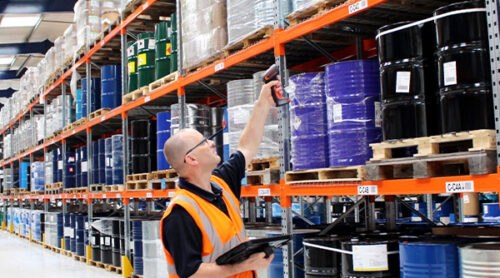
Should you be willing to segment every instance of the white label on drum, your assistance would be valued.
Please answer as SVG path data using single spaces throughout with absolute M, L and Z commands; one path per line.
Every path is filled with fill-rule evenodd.
M 411 72 L 407 71 L 398 71 L 396 74 L 396 93 L 409 93 L 410 91 Z
M 88 162 L 84 161 L 82 162 L 81 163 L 81 171 L 83 172 L 87 172 L 87 163 Z
M 63 161 L 61 160 L 62 161 L 58 161 L 58 170 L 62 170 L 63 166 Z
M 375 126 L 377 127 L 381 127 L 382 125 L 382 115 L 381 106 L 381 102 L 376 101 L 375 103 L 374 101 L 375 113 Z
M 387 245 L 383 244 L 377 245 L 353 245 L 353 267 L 354 271 L 384 271 L 388 270 L 388 264 Z
M 148 47 L 150 50 L 154 50 L 155 48 L 155 39 L 149 39 Z
M 342 105 L 340 104 L 334 104 L 333 107 L 333 119 L 335 123 L 337 122 L 341 122 L 343 121 L 342 114 Z
M 489 210 L 488 212 L 488 206 L 487 205 L 483 205 L 483 212 L 484 214 L 488 214 Z
M 145 46 L 145 41 L 143 40 L 139 40 L 138 43 L 138 49 L 143 49 Z
M 111 163 L 110 160 L 112 160 L 108 157 L 106 157 L 105 161 L 106 167 L 111 167 Z
M 453 62 L 448 62 L 443 64 L 444 80 L 444 84 L 445 86 L 456 85 L 457 83 L 457 76 L 456 65 L 456 61 L 451 61 Z

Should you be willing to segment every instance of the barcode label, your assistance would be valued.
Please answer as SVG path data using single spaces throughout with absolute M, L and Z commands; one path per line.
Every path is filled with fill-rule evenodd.
M 396 93 L 408 93 L 410 92 L 410 88 L 411 72 L 407 71 L 398 71 L 396 74 Z
M 173 197 L 175 196 L 175 192 L 174 191 L 170 191 L 169 193 L 168 191 L 168 197 L 172 198 Z
M 368 7 L 368 2 L 367 0 L 363 0 L 349 6 L 349 14 L 351 14 L 359 11 L 364 9 Z
M 116 198 L 121 198 L 121 194 L 119 193 L 117 193 L 116 196 Z
M 376 185 L 368 185 L 364 186 L 358 186 L 358 195 L 378 195 L 378 186 Z
M 444 81 L 444 85 L 446 86 L 455 85 L 457 84 L 456 63 L 456 61 L 451 61 L 453 62 L 448 62 L 443 64 Z
M 101 118 L 101 122 L 105 121 L 105 116 L 102 116 Z
M 225 66 L 223 62 L 216 64 L 214 67 L 215 72 L 217 72 L 225 68 L 223 67 Z
M 263 189 L 258 189 L 258 196 L 271 196 L 271 190 L 268 188 L 261 188 Z
M 148 97 L 145 97 L 144 102 L 146 103 L 150 101 L 150 96 L 146 96 Z
M 147 199 L 148 198 L 152 198 L 152 194 L 153 193 L 149 192 L 147 193 L 146 194 Z
M 108 196 L 105 194 L 103 194 L 102 197 L 105 198 Z
M 340 104 L 334 104 L 333 107 L 333 119 L 335 123 L 337 122 L 341 122 L 343 121 L 342 114 L 342 105 Z
M 453 193 L 470 192 L 474 192 L 474 182 L 472 181 L 459 181 L 457 182 L 446 182 L 446 192 L 449 193 Z

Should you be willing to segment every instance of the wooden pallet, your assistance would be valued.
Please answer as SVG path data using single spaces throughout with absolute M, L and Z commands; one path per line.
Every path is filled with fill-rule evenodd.
M 87 262 L 87 258 L 83 256 L 79 256 L 75 255 L 72 257 L 77 261 L 83 262 L 85 263 Z
M 61 252 L 61 254 L 72 258 L 74 255 L 71 251 L 66 250 L 62 250 L 62 248 L 60 254 Z
M 162 179 L 148 180 L 148 188 L 146 189 L 153 190 L 174 189 L 175 189 L 178 179 L 179 178 L 170 178 L 168 179 Z
M 64 189 L 64 192 L 67 193 L 73 194 L 80 193 L 84 193 L 88 192 L 88 188 L 86 187 L 77 187 L 79 188 L 74 188 Z
M 45 138 L 44 141 L 45 142 L 51 141 L 51 140 L 56 138 L 56 137 L 60 135 L 61 131 L 60 129 L 59 131 L 57 131 L 50 135 Z
M 289 21 L 289 26 L 294 26 L 304 21 L 313 17 L 319 16 L 324 13 L 342 4 L 346 5 L 351 4 L 356 1 L 350 0 L 346 2 L 346 0 L 322 0 L 312 5 L 300 10 L 294 11 L 285 18 Z
M 119 192 L 124 190 L 124 186 L 122 185 L 108 185 L 110 186 L 105 186 L 104 189 L 105 192 Z
M 133 274 L 132 277 L 133 278 L 144 278 L 144 276 L 140 275 Z
M 121 274 L 122 273 L 122 269 L 121 267 L 117 267 L 113 265 L 107 265 L 106 268 L 107 271 L 114 272 L 118 274 Z
M 105 185 L 103 184 L 93 184 L 89 186 L 91 187 L 90 188 L 92 192 L 102 192 Z
M 373 157 L 371 161 L 387 160 L 393 158 L 426 156 L 447 153 L 454 153 L 466 151 L 489 150 L 496 150 L 496 145 L 495 130 L 477 130 L 465 132 L 450 133 L 442 135 L 407 139 L 386 141 L 381 143 L 370 144 L 373 151 Z
M 44 193 L 44 191 L 32 191 L 31 190 L 30 195 L 43 195 Z
M 146 181 L 148 178 L 148 173 L 139 173 L 141 174 L 137 174 L 127 175 L 126 179 L 127 183 L 129 181 Z
M 43 243 L 39 241 L 32 239 L 32 242 L 39 245 L 43 246 Z
M 178 72 L 176 71 L 175 71 L 149 84 L 149 91 L 152 92 L 152 91 L 157 89 L 177 80 L 178 76 Z
M 95 118 L 105 114 L 109 112 L 112 109 L 106 108 L 102 108 L 100 109 L 99 109 L 91 113 L 90 112 L 89 119 L 91 120 Z
M 216 53 L 210 57 L 209 57 L 202 61 L 194 65 L 185 68 L 183 69 L 187 72 L 185 73 L 193 73 L 202 69 L 210 65 L 216 61 L 225 57 L 225 54 L 223 50 L 219 51 L 221 52 Z
M 366 171 L 365 166 L 360 165 L 360 166 L 339 167 L 333 168 L 325 168 L 306 170 L 290 171 L 285 174 L 285 179 L 286 183 L 290 184 L 307 183 L 325 183 L 330 182 L 361 181 L 365 180 L 366 176 Z
M 42 246 L 46 249 L 48 249 L 52 251 L 57 253 L 61 253 L 61 249 L 57 247 L 46 244 L 45 244 Z
M 425 157 L 407 158 L 396 158 L 387 160 L 368 162 L 366 166 L 367 170 L 367 180 L 374 180 L 403 179 L 412 179 L 436 177 L 463 175 L 481 175 L 496 172 L 496 151 L 474 151 L 457 153 L 433 155 Z
M 63 188 L 54 188 L 52 189 L 47 189 L 45 190 L 45 194 L 61 194 L 63 192 Z
M 97 262 L 92 260 L 88 260 L 87 263 L 88 264 L 92 266 L 99 267 L 97 268 L 107 269 L 105 268 L 109 265 L 108 264 L 100 263 L 102 262 Z
M 173 178 L 177 178 L 178 176 L 177 172 L 173 169 L 168 169 L 170 170 L 166 170 L 154 171 L 152 172 L 147 175 L 147 180 L 167 179 Z
M 247 167 L 247 171 L 256 171 L 268 169 L 279 170 L 280 168 L 280 161 L 279 157 L 271 157 L 269 158 L 255 159 L 251 161 L 251 162 Z
M 129 15 L 127 14 L 131 13 L 137 9 L 139 5 L 140 5 L 146 0 L 133 0 L 128 3 L 127 4 L 124 9 L 123 12 L 124 15 Z M 126 18 L 125 16 L 124 18 Z
M 51 184 L 47 184 L 45 187 L 45 189 L 58 189 L 63 188 L 63 186 L 62 182 L 58 182 L 58 183 Z
M 280 176 L 280 172 L 279 170 L 269 169 L 264 169 L 266 170 L 254 171 L 248 171 L 246 172 L 247 180 L 247 185 L 265 185 L 278 184 L 279 182 Z
M 131 191 L 140 190 L 147 190 L 148 188 L 148 181 L 146 180 L 142 180 L 144 181 L 130 181 L 126 182 L 126 189 Z
M 274 32 L 274 26 L 268 25 L 254 31 L 243 38 L 240 41 L 234 42 L 224 48 L 224 56 L 227 57 L 235 53 L 245 49 L 249 47 L 259 41 L 266 38 L 271 37 Z
M 25 193 L 27 193 L 27 189 L 25 188 L 14 188 L 10 189 L 11 191 L 10 190 L 11 195 L 21 195 Z
M 122 97 L 122 103 L 125 104 L 135 100 L 145 95 L 149 94 L 149 85 L 147 85 L 127 94 Z
M 81 125 L 86 123 L 87 122 L 87 118 L 85 117 L 82 118 L 76 121 L 71 124 L 71 129 L 75 128 Z

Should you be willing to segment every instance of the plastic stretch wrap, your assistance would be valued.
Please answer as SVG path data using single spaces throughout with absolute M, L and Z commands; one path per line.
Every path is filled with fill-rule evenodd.
M 264 127 L 264 133 L 261 144 L 260 144 L 258 153 L 256 154 L 255 158 L 266 158 L 280 155 L 278 154 L 279 147 L 279 132 L 278 125 L 269 125 Z M 242 132 L 242 130 L 234 132 L 229 131 L 228 136 L 229 146 L 229 150 L 230 154 L 234 153 L 237 149 Z
M 77 38 L 76 25 L 74 24 L 70 24 L 70 25 L 65 31 L 63 37 L 64 35 L 64 42 L 63 46 L 64 50 L 64 62 L 69 58 L 75 57 L 74 56 L 74 55 L 77 49 L 76 50 L 77 42 Z
M 48 152 L 46 152 L 44 158 L 45 168 L 44 172 L 45 178 L 45 184 L 50 184 L 54 183 L 53 178 L 53 173 L 52 154 Z
M 89 46 L 93 42 L 94 42 L 101 32 L 101 1 L 87 0 L 79 0 L 74 7 L 74 22 L 76 23 L 77 39 L 77 50 L 85 46 Z
M 52 101 L 47 107 L 47 113 L 46 117 L 47 125 L 47 136 L 48 136 L 63 128 L 70 123 L 74 121 L 75 114 L 74 112 L 74 108 L 71 95 L 65 95 L 65 112 L 63 117 L 63 96 L 61 95 L 52 100 Z
M 242 40 L 250 35 L 254 32 L 264 27 L 273 25 L 273 13 L 274 13 L 272 0 L 227 0 L 227 15 L 228 37 L 228 44 L 231 45 L 231 44 Z
M 293 12 L 303 10 L 308 8 L 322 1 L 323 0 L 291 0 L 291 5 Z
M 34 191 L 43 191 L 45 190 L 44 177 L 44 162 L 36 161 L 38 162 L 33 162 L 31 165 L 31 179 L 32 183 L 30 184 L 32 185 L 31 190 Z
M 56 46 L 52 47 L 47 51 L 45 55 L 46 63 L 46 69 L 44 72 L 46 75 L 46 79 L 47 81 L 48 77 L 54 73 L 56 69 L 56 51 L 55 47 Z
M 327 99 L 328 121 L 328 133 L 330 150 L 329 155 L 329 166 L 334 167 L 356 165 L 361 165 L 371 158 L 372 152 L 369 144 L 378 142 L 382 140 L 380 108 L 380 90 L 378 62 L 374 60 L 358 60 L 330 64 L 325 67 L 325 84 Z
M 144 277 L 149 278 L 162 277 L 167 271 L 167 265 L 165 255 L 162 248 L 162 244 L 159 233 L 159 229 L 160 221 L 142 221 L 142 235 L 143 251 Z
M 120 15 L 120 9 L 121 1 L 119 0 L 100 0 L 102 1 L 101 6 L 101 23 L 102 31 L 106 30 L 107 28 L 118 20 Z
M 64 40 L 65 40 L 64 36 L 60 36 L 54 41 L 55 57 L 55 68 L 53 69 L 58 69 L 62 67 L 65 61 L 65 55 L 64 57 L 65 49 L 64 50 L 65 45 Z
M 182 20 L 181 25 L 183 38 L 182 39 L 183 67 L 186 68 L 193 66 L 220 52 L 224 48 L 227 43 L 226 16 L 226 0 L 181 0 L 180 4 L 182 13 L 181 18 Z
M 296 170 L 327 167 L 328 163 L 328 143 L 326 134 L 327 126 L 326 108 L 324 78 L 324 73 L 320 72 L 318 73 L 310 73 L 295 75 L 290 78 L 289 86 L 286 89 L 289 94 L 290 99 L 291 141 L 292 150 L 291 157 L 293 169 Z
M 63 236 L 63 221 L 62 214 L 57 212 L 45 212 L 45 220 L 44 224 L 45 232 L 45 243 L 52 246 L 59 247 L 61 243 L 61 239 Z
M 111 236 L 113 234 L 112 227 L 113 219 L 111 218 L 107 219 L 100 219 L 92 222 L 91 226 L 99 232 L 99 233 Z
M 255 87 L 256 85 L 253 79 L 242 79 L 240 80 L 234 80 L 227 83 L 227 95 L 228 107 L 234 107 L 240 105 L 251 104 L 253 105 L 256 99 Z
M 42 211 L 32 210 L 31 212 L 30 210 L 31 216 L 31 225 L 30 229 L 32 233 L 32 238 L 33 240 L 42 241 L 42 234 L 44 230 L 43 228 L 44 212 Z

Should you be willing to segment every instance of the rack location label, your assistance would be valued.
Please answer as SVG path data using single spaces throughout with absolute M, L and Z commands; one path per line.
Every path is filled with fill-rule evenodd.
M 358 186 L 358 195 L 378 195 L 378 186 L 376 185 L 365 185 L 361 186 Z
M 270 188 L 260 188 L 262 189 L 258 189 L 258 196 L 271 196 L 271 192 Z
M 455 182 L 447 182 L 445 183 L 446 189 L 446 193 L 455 193 L 470 192 L 474 192 L 474 181 L 457 181 Z

